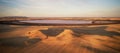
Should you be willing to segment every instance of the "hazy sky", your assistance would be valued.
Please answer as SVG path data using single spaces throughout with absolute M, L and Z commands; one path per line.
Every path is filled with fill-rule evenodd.
M 40 17 L 105 17 L 103 16 L 108 17 L 120 17 L 120 0 L 0 0 L 0 16 L 25 16 Z

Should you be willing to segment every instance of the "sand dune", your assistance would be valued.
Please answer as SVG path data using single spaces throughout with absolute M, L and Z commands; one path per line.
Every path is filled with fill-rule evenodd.
M 47 39 L 47 35 L 46 35 L 41 32 L 37 30 L 32 30 L 34 31 L 28 31 L 25 35 L 29 37 L 29 39 L 38 38 L 43 39 Z
M 0 39 L 0 53 L 120 53 L 120 33 L 117 31 L 120 31 L 119 29 L 120 29 L 119 25 L 106 25 L 102 26 L 86 27 L 70 28 L 51 28 L 44 30 L 40 30 L 44 28 L 37 27 L 33 28 L 35 27 L 26 27 L 22 29 L 21 28 L 16 30 L 16 31 L 4 31 L 4 33 L 6 33 L 6 34 L 1 34 L 3 35 L 0 36 L 5 35 L 3 36 L 5 37 L 1 38 Z M 23 36 L 20 34 L 30 33 L 28 32 L 32 32 L 31 35 L 27 35 L 30 36 L 36 37 L 39 36 L 39 38 L 40 38 L 48 36 L 48 39 L 41 40 L 37 39 L 32 39 L 28 40 L 29 38 Z M 29 45 L 25 45 L 24 41 L 29 41 L 27 42 L 31 44 Z M 16 34 L 18 35 L 12 34 L 17 31 L 17 33 Z
M 63 42 L 68 43 L 71 41 L 72 41 L 72 40 L 74 37 L 73 33 L 75 33 L 73 31 L 69 29 L 65 29 L 63 32 L 56 36 L 57 39 L 61 41 L 65 41 Z

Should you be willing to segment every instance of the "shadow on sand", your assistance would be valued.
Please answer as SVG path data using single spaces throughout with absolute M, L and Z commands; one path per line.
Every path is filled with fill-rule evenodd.
M 64 28 L 50 28 L 47 30 L 40 30 L 41 32 L 48 36 L 56 36 L 64 31 Z
M 17 28 L 12 29 L 14 28 L 9 25 L 0 25 L 0 33 L 7 32 L 9 32 L 15 30 Z
M 108 27 L 106 26 L 101 26 L 97 27 L 87 27 L 73 28 L 50 28 L 47 30 L 40 30 L 41 32 L 49 36 L 56 36 L 62 32 L 66 29 L 69 29 L 73 31 L 75 36 L 79 36 L 78 37 L 82 35 L 80 34 L 91 35 L 101 35 L 105 36 L 103 35 L 108 36 L 112 36 L 116 35 L 120 36 L 120 33 L 113 31 L 108 31 L 104 30 Z
M 74 35 L 78 36 L 79 35 L 75 35 L 78 34 L 79 34 L 80 37 L 80 34 L 84 34 L 93 35 L 99 35 L 112 36 L 116 35 L 120 36 L 120 33 L 113 31 L 108 31 L 104 30 L 108 27 L 104 26 L 100 26 L 102 27 L 88 27 L 76 28 L 72 28 L 70 29 L 76 33 L 77 34 Z
M 26 42 L 30 43 L 30 45 L 37 43 L 37 42 L 41 40 L 37 38 L 33 39 L 29 39 L 26 37 L 13 37 L 11 38 L 0 38 L 0 45 L 5 46 L 20 47 L 28 46 L 24 43 Z

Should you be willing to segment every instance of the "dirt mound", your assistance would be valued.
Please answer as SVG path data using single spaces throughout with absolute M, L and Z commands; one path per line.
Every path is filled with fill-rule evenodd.
M 29 37 L 29 39 L 38 38 L 42 39 L 46 39 L 48 37 L 40 31 L 36 30 L 32 30 L 34 31 L 30 31 L 25 34 L 25 35 Z
M 56 37 L 57 39 L 63 41 L 68 42 L 72 41 L 73 37 L 74 39 L 74 34 L 73 36 L 74 32 L 73 31 L 69 29 L 65 29 L 64 31 L 57 36 Z

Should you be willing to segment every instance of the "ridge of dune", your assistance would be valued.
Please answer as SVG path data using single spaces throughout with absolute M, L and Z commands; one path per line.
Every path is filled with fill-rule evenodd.
M 29 39 L 38 38 L 42 39 L 46 39 L 47 37 L 48 36 L 44 34 L 40 31 L 38 30 L 34 30 L 32 31 L 28 31 L 25 35 L 29 37 Z
M 73 40 L 74 36 L 73 34 L 75 33 L 73 31 L 69 29 L 65 29 L 63 32 L 56 36 L 56 39 L 62 41 L 67 42 L 71 42 Z

